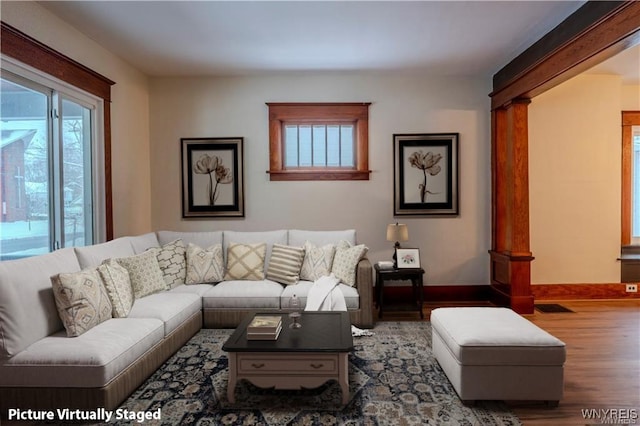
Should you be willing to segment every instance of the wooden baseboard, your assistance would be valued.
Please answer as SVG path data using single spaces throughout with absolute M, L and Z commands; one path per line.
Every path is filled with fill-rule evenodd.
M 424 301 L 429 302 L 436 301 L 440 302 L 447 301 L 486 301 L 489 299 L 490 285 L 462 285 L 458 286 L 423 286 Z M 384 287 L 384 295 L 385 301 L 406 300 L 412 297 L 412 288 L 409 286 L 395 286 L 391 287 Z
M 626 283 L 598 283 L 596 284 L 535 284 L 530 287 L 535 300 L 575 300 L 614 299 L 640 299 L 640 292 L 634 293 L 626 293 Z M 491 299 L 491 285 L 444 285 L 440 286 L 423 286 L 424 302 L 467 302 L 472 301 L 484 302 Z M 407 286 L 384 287 L 384 296 L 386 301 L 402 301 L 412 297 L 412 288 Z
M 601 284 L 539 284 L 531 285 L 531 289 L 535 300 L 569 300 L 592 299 L 631 299 L 640 298 L 640 293 L 630 293 L 626 292 L 626 284 L 622 283 L 607 283 Z

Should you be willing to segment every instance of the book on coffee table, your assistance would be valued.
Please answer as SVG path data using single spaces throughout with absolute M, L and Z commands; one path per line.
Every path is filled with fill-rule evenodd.
M 247 328 L 247 332 L 275 332 L 282 323 L 282 316 L 278 314 L 277 315 L 261 314 L 256 314 L 248 325 Z
M 247 340 L 277 340 L 278 337 L 282 329 L 281 323 L 275 331 L 267 331 L 263 332 L 257 331 L 251 332 L 247 331 Z

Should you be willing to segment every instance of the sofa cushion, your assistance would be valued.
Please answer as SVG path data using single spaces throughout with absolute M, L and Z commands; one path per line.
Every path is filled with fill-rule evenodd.
M 165 244 L 156 250 L 156 256 L 166 284 L 169 289 L 185 283 L 187 270 L 186 257 L 186 248 L 182 240 L 179 239 Z
M 305 254 L 300 274 L 300 279 L 303 280 L 314 281 L 323 276 L 328 276 L 331 272 L 334 257 L 336 249 L 334 244 L 326 244 L 320 247 L 318 247 L 307 240 L 304 245 Z
M 352 286 L 356 285 L 356 269 L 359 262 L 367 253 L 368 249 L 365 245 L 352 246 L 349 242 L 341 239 L 336 248 L 336 252 L 334 256 L 331 272 L 345 284 Z
M 127 237 L 129 240 L 133 248 L 135 254 L 139 254 L 151 248 L 160 247 L 156 234 L 153 232 L 145 234 L 136 236 Z
M 202 299 L 197 294 L 165 292 L 150 295 L 136 300 L 129 315 L 129 318 L 154 318 L 163 321 L 164 326 L 165 337 L 181 325 L 189 318 L 202 309 Z
M 156 257 L 156 248 L 137 255 L 129 257 L 114 259 L 128 271 L 135 298 L 140 298 L 157 292 L 166 290 L 167 286 L 165 282 Z
M 87 387 L 100 388 L 106 385 L 115 377 L 162 340 L 164 335 L 163 323 L 156 319 L 137 319 L 122 318 L 109 320 L 73 339 L 67 338 L 65 332 L 61 331 L 37 341 L 0 366 L 0 386 L 39 387 Z
M 159 242 L 163 245 L 175 240 L 180 239 L 184 242 L 185 246 L 191 243 L 203 247 L 209 247 L 214 245 L 223 243 L 223 232 L 221 231 L 182 232 L 175 231 L 158 231 L 157 234 Z
M 97 268 L 113 307 L 112 314 L 114 318 L 118 318 L 127 317 L 130 311 L 134 301 L 134 296 L 128 271 L 114 259 L 107 260 Z
M 68 248 L 42 255 L 23 259 L 4 261 L 0 262 L 0 358 L 11 357 L 38 340 L 63 329 L 63 325 L 59 317 L 53 294 L 50 277 L 61 272 L 73 272 L 81 270 L 73 248 Z
M 431 317 L 433 331 L 438 334 L 453 356 L 463 365 L 562 365 L 565 360 L 565 343 L 508 308 L 486 307 L 460 307 L 458 308 L 440 308 L 432 310 Z
M 237 243 L 230 243 L 228 247 L 225 280 L 264 280 L 264 268 L 266 249 L 266 243 L 247 244 Z
M 280 306 L 284 308 L 290 306 L 290 300 L 294 293 L 300 301 L 301 306 L 303 310 L 306 305 L 308 293 L 313 284 L 313 282 L 303 280 L 298 282 L 296 285 L 288 286 L 282 292 L 280 299 Z M 358 309 L 360 305 L 359 302 L 359 294 L 356 288 L 340 283 L 338 287 L 341 291 L 345 299 L 345 303 L 348 309 Z
M 291 285 L 297 283 L 300 278 L 300 272 L 305 252 L 304 248 L 289 246 L 278 244 L 274 244 L 272 250 L 268 269 L 267 270 L 266 278 L 287 285 Z
M 284 288 L 281 284 L 268 280 L 260 280 L 258 281 L 224 281 L 209 289 L 202 297 L 203 308 L 256 309 L 272 308 L 275 309 L 280 309 L 280 296 Z
M 356 233 L 355 229 L 334 231 L 312 231 L 292 229 L 288 231 L 288 244 L 301 247 L 308 241 L 316 246 L 320 246 L 328 244 L 337 244 L 340 240 L 344 240 L 348 242 L 352 245 L 356 245 Z
M 76 337 L 105 321 L 112 318 L 112 306 L 101 278 L 96 268 L 92 268 L 72 273 L 60 273 L 51 277 L 54 295 L 58 312 L 69 337 Z
M 277 231 L 254 232 L 224 231 L 223 236 L 223 251 L 224 255 L 228 255 L 228 247 L 230 243 L 246 243 L 250 244 L 259 243 L 266 243 L 266 249 L 264 271 L 266 274 L 273 244 L 288 244 L 288 235 L 287 230 L 275 230 Z M 228 260 L 225 256 L 225 263 Z
M 188 285 L 183 285 L 173 288 L 168 292 L 175 293 L 186 293 L 195 294 L 201 297 L 210 289 L 214 286 L 211 284 L 190 284 Z
M 214 283 L 224 280 L 224 264 L 221 244 L 216 244 L 206 249 L 204 249 L 197 245 L 190 243 L 187 248 L 186 259 L 187 272 L 186 273 L 186 280 L 182 282 L 187 284 L 210 283 Z
M 112 258 L 132 256 L 135 255 L 134 249 L 130 241 L 129 237 L 121 237 L 105 243 L 82 247 L 76 247 L 75 251 L 81 268 L 84 269 L 97 266 L 107 259 Z M 69 272 L 67 271 L 56 271 L 59 272 Z

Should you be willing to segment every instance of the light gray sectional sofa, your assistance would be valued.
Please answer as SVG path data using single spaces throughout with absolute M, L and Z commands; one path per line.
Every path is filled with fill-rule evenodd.
M 201 328 L 234 328 L 247 313 L 254 311 L 285 311 L 290 297 L 295 293 L 304 305 L 311 282 L 302 281 L 286 286 L 268 279 L 236 281 L 232 280 L 215 283 L 180 285 L 136 299 L 127 317 L 108 319 L 76 337 L 68 337 L 57 310 L 50 278 L 60 273 L 75 272 L 98 266 L 105 260 L 136 255 L 179 239 L 205 248 L 222 243 L 224 254 L 229 243 L 266 243 L 265 272 L 273 245 L 278 244 L 301 247 L 308 241 L 318 246 L 343 240 L 356 245 L 355 231 L 323 231 L 279 230 L 263 232 L 218 231 L 210 232 L 183 232 L 161 231 L 133 237 L 122 237 L 109 242 L 92 246 L 64 249 L 48 254 L 17 260 L 0 262 L 0 419 L 5 418 L 9 408 L 36 409 L 72 408 L 76 409 L 115 408 Z M 372 328 L 372 267 L 366 257 L 358 261 L 354 286 L 340 284 L 353 324 L 363 328 Z

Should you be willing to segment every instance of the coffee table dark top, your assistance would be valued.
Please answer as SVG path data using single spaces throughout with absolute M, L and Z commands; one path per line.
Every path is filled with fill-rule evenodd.
M 278 339 L 274 341 L 266 340 L 246 340 L 246 327 L 256 314 L 263 314 L 260 312 L 250 314 L 244 319 L 222 347 L 224 352 L 349 352 L 353 350 L 353 342 L 350 319 L 347 312 L 305 312 L 301 313 L 299 321 L 303 326 L 298 329 L 289 329 L 292 320 L 287 313 L 282 313 L 283 327 Z M 273 311 L 264 314 L 273 315 Z

